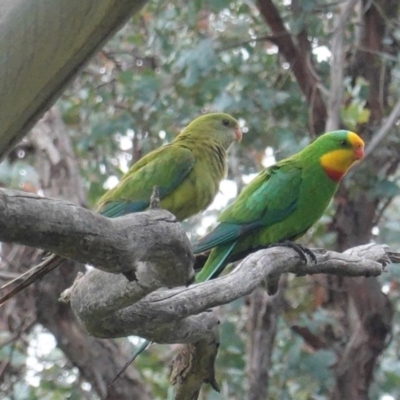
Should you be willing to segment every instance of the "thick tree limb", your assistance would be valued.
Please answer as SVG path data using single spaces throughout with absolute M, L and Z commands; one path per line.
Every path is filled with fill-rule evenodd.
M 0 192 L 0 241 L 22 244 L 43 248 L 59 255 L 85 263 L 90 263 L 103 270 L 115 273 L 136 273 L 142 289 L 149 287 L 153 289 L 163 286 L 172 286 L 191 282 L 195 273 L 191 268 L 193 261 L 189 240 L 174 216 L 166 211 L 158 210 L 133 214 L 120 218 L 109 219 L 68 202 L 41 197 L 23 192 L 3 189 Z
M 177 399 L 196 399 L 202 383 L 209 382 L 217 389 L 214 373 L 214 362 L 217 354 L 218 338 L 215 332 L 217 321 L 207 310 L 213 307 L 227 303 L 251 292 L 265 280 L 270 280 L 275 285 L 268 285 L 272 291 L 282 273 L 290 272 L 301 274 L 331 273 L 343 276 L 375 276 L 381 273 L 384 265 L 390 261 L 390 256 L 386 251 L 386 246 L 372 244 L 355 248 L 343 254 L 331 252 L 322 252 L 317 254 L 317 265 L 311 264 L 304 265 L 294 250 L 278 247 L 260 251 L 248 257 L 231 273 L 218 279 L 189 287 L 155 291 L 133 304 L 120 310 L 114 310 L 108 306 L 114 297 L 117 305 L 123 299 L 128 304 L 128 297 L 135 301 L 138 297 L 134 287 L 120 276 L 94 270 L 82 277 L 75 285 L 71 294 L 71 304 L 73 311 L 93 336 L 108 337 L 124 336 L 132 334 L 142 336 L 149 340 L 163 343 L 192 342 L 174 359 L 172 382 L 177 384 Z M 208 344 L 209 352 L 204 352 L 204 343 Z
M 382 273 L 382 265 L 390 262 L 386 252 L 386 246 L 371 244 L 364 246 L 360 246 L 346 253 L 324 252 L 316 254 L 318 264 L 302 264 L 299 256 L 294 250 L 278 247 L 260 251 L 249 256 L 231 273 L 217 279 L 185 288 L 171 289 L 152 292 L 137 303 L 138 295 L 135 282 L 128 282 L 123 276 L 107 274 L 96 270 L 89 272 L 77 282 L 71 294 L 71 304 L 78 317 L 90 324 L 90 333 L 96 336 L 118 337 L 136 334 L 153 341 L 160 341 L 157 327 L 161 323 L 173 325 L 175 321 L 181 327 L 185 318 L 189 318 L 187 324 L 198 323 L 193 317 L 214 307 L 226 304 L 250 293 L 264 281 L 277 283 L 281 274 L 290 272 L 299 275 L 326 273 L 344 276 L 376 276 Z M 165 337 L 163 332 L 162 343 L 188 342 L 187 335 L 175 331 L 170 333 L 170 338 Z M 118 304 L 123 300 L 124 306 L 131 299 L 132 305 L 119 310 L 112 306 L 112 298 Z M 270 293 L 276 291 L 276 286 L 268 285 Z M 99 293 L 100 286 L 104 290 Z
M 231 273 L 218 279 L 193 286 L 189 288 L 155 291 L 159 287 L 183 285 L 190 283 L 193 277 L 191 247 L 186 235 L 171 213 L 161 210 L 155 210 L 129 215 L 122 218 L 108 219 L 67 202 L 43 198 L 34 195 L 2 189 L 0 193 L 0 240 L 41 247 L 64 256 L 94 265 L 110 274 L 95 270 L 87 274 L 76 283 L 71 295 L 71 304 L 77 315 L 95 337 L 115 337 L 136 334 L 154 341 L 175 342 L 190 342 L 204 334 L 199 331 L 190 333 L 191 328 L 199 324 L 199 314 L 213 307 L 227 303 L 252 292 L 265 279 L 270 293 L 274 293 L 281 274 L 291 272 L 299 275 L 322 273 L 328 273 L 346 276 L 377 276 L 383 271 L 379 261 L 389 262 L 384 246 L 372 245 L 357 248 L 352 253 L 317 253 L 318 265 L 302 265 L 296 252 L 282 249 L 278 247 L 258 252 L 250 256 Z M 171 325 L 177 324 L 178 331 L 173 331 L 168 339 L 163 329 L 161 334 L 156 328 L 160 323 Z M 122 273 L 133 271 L 137 274 L 137 281 L 129 282 Z
M 90 0 L 44 0 L 36 1 L 14 0 L 2 0 L 0 15 L 0 52 L 2 59 L 0 73 L 0 97 L 8 101 L 3 101 L 0 110 L 0 158 L 4 156 L 26 133 L 43 113 L 57 98 L 65 87 L 99 47 L 136 12 L 145 4 L 147 0 L 102 0 L 94 2 Z

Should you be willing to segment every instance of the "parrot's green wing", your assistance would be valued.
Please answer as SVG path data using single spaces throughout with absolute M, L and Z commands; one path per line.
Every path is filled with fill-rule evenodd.
M 214 247 L 234 241 L 259 228 L 266 227 L 283 220 L 296 208 L 297 203 L 300 193 L 300 189 L 302 178 L 301 168 L 287 168 L 288 163 L 284 163 L 265 170 L 245 188 L 235 202 L 222 213 L 219 218 L 220 224 L 211 232 L 202 239 L 194 248 L 194 254 L 199 253 L 209 250 Z
M 100 199 L 99 203 L 98 212 L 107 217 L 111 218 L 145 210 L 149 205 L 154 186 L 158 186 L 159 194 L 161 200 L 168 195 L 180 185 L 192 169 L 196 160 L 191 150 L 185 147 L 169 145 L 162 148 L 158 151 L 152 153 L 142 159 L 132 167 L 116 187 L 108 192 Z
M 291 160 L 265 170 L 248 186 L 243 191 L 235 202 L 222 213 L 219 219 L 221 223 L 210 233 L 194 246 L 194 254 L 200 253 L 218 247 L 214 253 L 213 261 L 208 262 L 195 279 L 199 282 L 210 278 L 221 270 L 226 263 L 238 240 L 261 228 L 270 226 L 284 219 L 295 210 L 300 194 L 300 190 L 302 179 L 302 169 L 289 164 Z

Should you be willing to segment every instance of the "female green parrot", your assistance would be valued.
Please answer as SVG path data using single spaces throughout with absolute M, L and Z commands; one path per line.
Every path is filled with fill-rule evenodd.
M 227 169 L 227 150 L 234 141 L 241 141 L 242 133 L 236 120 L 227 114 L 212 113 L 202 116 L 196 119 L 191 123 L 176 137 L 174 141 L 149 153 L 132 166 L 115 188 L 107 192 L 98 202 L 97 212 L 110 218 L 145 210 L 149 204 L 154 185 L 158 186 L 161 203 L 160 207 L 171 212 L 181 221 L 207 208 L 214 198 L 218 191 L 220 182 L 226 175 Z
M 229 115 L 221 113 L 211 113 L 199 117 L 190 123 L 172 142 L 149 153 L 132 166 L 116 187 L 105 193 L 98 203 L 97 212 L 107 217 L 112 218 L 145 210 L 149 207 L 150 199 L 154 186 L 158 187 L 161 207 L 171 212 L 181 221 L 203 210 L 211 203 L 218 191 L 220 182 L 225 177 L 227 170 L 227 151 L 233 142 L 241 140 L 242 134 L 237 121 Z M 14 282 L 22 280 L 11 291 L 0 298 L 0 305 L 61 264 L 66 259 L 54 254 L 47 258 L 40 264 L 19 277 L 3 286 L 2 289 Z
M 295 240 L 303 235 L 322 215 L 336 191 L 340 181 L 351 166 L 364 156 L 364 142 L 356 133 L 342 130 L 325 133 L 300 152 L 265 169 L 245 188 L 234 202 L 219 215 L 219 225 L 196 244 L 193 251 L 197 254 L 212 249 L 205 264 L 196 277 L 196 282 L 203 282 L 218 276 L 228 263 L 240 260 L 250 253 L 277 243 Z

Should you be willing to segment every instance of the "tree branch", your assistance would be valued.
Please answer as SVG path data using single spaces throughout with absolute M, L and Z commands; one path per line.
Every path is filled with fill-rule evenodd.
M 306 98 L 310 105 L 311 113 L 311 119 L 310 123 L 312 132 L 318 134 L 324 132 L 327 112 L 320 88 L 319 89 L 320 80 L 313 66 L 311 53 L 305 51 L 304 47 L 301 49 L 296 45 L 290 33 L 286 28 L 284 22 L 272 0 L 257 0 L 257 5 L 261 14 L 272 32 L 271 39 L 278 47 L 279 51 L 290 65 L 292 71 L 302 92 Z
M 276 291 L 276 285 L 281 275 L 290 272 L 299 275 L 326 273 L 344 276 L 379 276 L 382 272 L 382 265 L 391 262 L 384 245 L 371 244 L 357 247 L 345 253 L 340 253 L 323 251 L 316 253 L 317 265 L 311 263 L 303 264 L 298 254 L 292 249 L 277 247 L 259 251 L 249 256 L 231 273 L 214 280 L 184 288 L 171 289 L 153 292 L 134 304 L 138 297 L 135 291 L 136 283 L 127 281 L 123 276 L 107 274 L 101 271 L 93 270 L 78 281 L 72 291 L 71 304 L 80 318 L 90 324 L 90 331 L 92 335 L 115 337 L 135 334 L 153 341 L 160 341 L 156 327 L 161 323 L 173 324 L 174 320 L 181 324 L 183 318 L 192 318 L 214 307 L 226 304 L 250 293 L 266 280 L 269 293 Z M 184 335 L 176 331 L 170 333 L 171 338 L 161 337 L 163 343 L 188 342 Z M 114 300 L 118 304 L 124 298 L 124 306 L 131 299 L 131 306 L 118 310 L 110 306 Z M 99 293 L 100 286 L 104 290 Z M 99 312 L 101 317 L 96 317 Z
M 112 311 L 106 316 L 107 306 L 114 297 L 117 304 L 124 298 L 128 304 L 128 297 L 137 300 L 134 287 L 120 276 L 107 274 L 101 271 L 91 271 L 76 283 L 71 295 L 71 305 L 76 315 L 92 335 L 103 337 L 127 336 L 133 334 L 142 336 L 149 340 L 164 343 L 195 343 L 185 347 L 181 354 L 175 359 L 178 364 L 177 369 L 185 372 L 177 379 L 173 379 L 179 393 L 186 393 L 179 399 L 192 399 L 187 393 L 197 393 L 204 382 L 215 382 L 213 369 L 218 343 L 218 338 L 213 330 L 217 321 L 214 316 L 206 311 L 210 308 L 230 302 L 251 292 L 261 283 L 266 280 L 272 291 L 282 273 L 291 272 L 300 275 L 308 274 L 329 273 L 344 276 L 375 276 L 381 274 L 383 268 L 395 255 L 387 252 L 386 246 L 371 244 L 352 249 L 344 254 L 332 252 L 317 251 L 317 265 L 310 263 L 304 266 L 295 250 L 278 247 L 260 251 L 248 257 L 230 274 L 214 280 L 186 288 L 178 288 L 153 292 L 138 302 L 119 310 Z M 210 352 L 206 356 L 199 350 L 205 343 L 212 344 Z M 202 365 L 205 370 L 193 372 L 193 365 Z
M 132 214 L 119 218 L 109 219 L 68 202 L 41 197 L 23 192 L 0 189 L 0 241 L 10 242 L 43 248 L 64 257 L 70 258 L 83 263 L 90 263 L 100 269 L 114 273 L 136 274 L 142 290 L 151 291 L 163 286 L 174 286 L 190 283 L 195 275 L 192 266 L 194 261 L 189 240 L 181 226 L 172 214 L 163 210 L 153 210 L 141 213 Z
M 110 272 L 95 269 L 77 279 L 68 294 L 73 312 L 90 334 L 96 337 L 105 338 L 138 335 L 152 341 L 163 343 L 184 343 L 188 344 L 172 363 L 172 381 L 177 387 L 177 399 L 196 399 L 203 383 L 208 382 L 217 390 L 214 367 L 219 342 L 217 317 L 209 309 L 232 301 L 250 293 L 262 283 L 266 283 L 270 294 L 276 293 L 280 275 L 290 272 L 298 275 L 328 273 L 343 276 L 376 276 L 382 273 L 383 267 L 397 256 L 388 252 L 386 246 L 372 244 L 355 248 L 342 254 L 315 249 L 317 264 L 310 262 L 304 264 L 296 252 L 285 247 L 275 247 L 257 252 L 248 257 L 231 273 L 217 279 L 188 287 L 157 290 L 162 287 L 185 285 L 193 279 L 193 258 L 188 240 L 180 225 L 170 213 L 160 210 L 153 210 L 110 220 L 63 201 L 57 201 L 8 190 L 0 190 L 0 240 L 38 246 L 84 262 L 89 262 Z M 138 280 L 129 282 L 122 273 L 133 268 Z

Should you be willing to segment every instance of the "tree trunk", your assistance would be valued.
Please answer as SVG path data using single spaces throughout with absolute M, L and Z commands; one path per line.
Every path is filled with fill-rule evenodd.
M 284 285 L 280 285 L 278 292 L 273 296 L 268 295 L 267 291 L 261 287 L 257 289 L 248 297 L 249 301 L 249 320 L 247 326 L 250 338 L 249 349 L 249 360 L 247 366 L 247 371 L 249 383 L 249 389 L 247 395 L 248 400 L 268 399 L 269 372 L 271 369 L 271 357 L 274 346 L 278 323 L 279 318 L 282 311 L 284 300 Z

